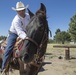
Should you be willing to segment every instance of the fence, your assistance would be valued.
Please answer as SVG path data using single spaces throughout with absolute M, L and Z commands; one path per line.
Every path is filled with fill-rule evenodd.
M 65 59 L 68 60 L 70 59 L 70 48 L 76 48 L 76 46 L 72 45 L 73 46 L 65 46 L 57 45 L 52 46 L 55 48 L 65 48 Z

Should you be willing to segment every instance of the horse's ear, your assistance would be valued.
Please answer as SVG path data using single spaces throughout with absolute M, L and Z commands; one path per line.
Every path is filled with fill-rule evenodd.
M 46 8 L 44 4 L 42 2 L 41 5 L 40 9 L 41 11 L 45 11 L 46 14 Z
M 28 12 L 30 16 L 30 18 L 34 16 L 34 15 L 27 7 Z

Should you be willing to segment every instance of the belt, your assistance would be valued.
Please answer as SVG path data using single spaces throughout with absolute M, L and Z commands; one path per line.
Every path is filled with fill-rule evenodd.
M 17 34 L 13 32 L 12 33 L 9 29 L 8 34 L 16 34 L 17 36 Z

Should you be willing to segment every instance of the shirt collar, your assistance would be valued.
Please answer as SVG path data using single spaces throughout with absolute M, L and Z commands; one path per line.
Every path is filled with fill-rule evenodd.
M 25 17 L 24 18 L 22 17 L 18 14 L 19 17 L 23 20 Z

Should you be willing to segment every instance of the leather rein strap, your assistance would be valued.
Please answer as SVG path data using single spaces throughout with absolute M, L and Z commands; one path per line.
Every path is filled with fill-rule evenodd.
M 30 38 L 28 37 L 26 37 L 25 40 L 28 40 L 32 42 L 38 47 L 39 47 L 37 42 L 36 42 Z
M 45 43 L 45 42 L 47 39 L 47 35 L 46 31 L 45 31 L 41 42 L 39 46 L 38 43 L 31 38 L 27 37 L 26 36 L 25 40 L 28 40 L 35 44 L 37 47 L 37 48 L 41 48 L 43 43 Z M 46 40 L 45 38 L 46 36 Z

